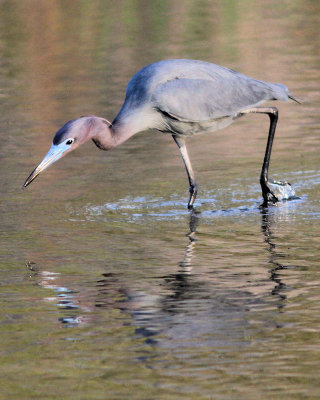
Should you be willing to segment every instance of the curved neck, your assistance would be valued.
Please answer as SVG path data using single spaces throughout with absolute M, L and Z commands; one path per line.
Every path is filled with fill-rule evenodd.
M 127 125 L 122 125 L 118 124 L 114 125 L 108 125 L 105 122 L 102 127 L 100 125 L 99 129 L 94 129 L 91 137 L 93 141 L 97 147 L 103 150 L 109 150 L 113 148 L 118 146 L 127 140 L 138 131 Z

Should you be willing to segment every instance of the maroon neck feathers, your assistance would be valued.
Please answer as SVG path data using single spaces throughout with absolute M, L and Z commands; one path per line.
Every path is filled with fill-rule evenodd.
M 133 129 L 127 124 L 119 124 L 113 125 L 107 120 L 103 118 L 97 117 L 88 117 L 91 119 L 90 124 L 90 137 L 96 145 L 99 148 L 103 150 L 109 150 L 121 144 L 127 140 L 137 132 L 137 131 Z

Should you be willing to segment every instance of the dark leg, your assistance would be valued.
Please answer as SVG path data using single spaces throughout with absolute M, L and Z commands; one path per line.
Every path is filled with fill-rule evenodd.
M 260 182 L 264 201 L 264 206 L 271 202 L 274 203 L 278 201 L 283 199 L 287 199 L 296 195 L 288 182 L 279 182 L 273 181 L 268 179 L 268 175 L 272 146 L 278 119 L 278 112 L 277 108 L 273 107 L 258 107 L 243 111 L 241 114 L 254 113 L 261 113 L 268 114 L 270 120 L 270 124 L 267 144 L 265 152 L 264 160 L 262 166 L 260 178 Z
M 190 187 L 189 188 L 190 196 L 188 204 L 188 209 L 192 209 L 193 207 L 194 202 L 196 198 L 198 186 L 196 182 L 194 174 L 188 154 L 187 149 L 185 143 L 185 139 L 177 136 L 176 135 L 172 135 L 173 138 L 178 146 L 185 166 L 187 173 Z

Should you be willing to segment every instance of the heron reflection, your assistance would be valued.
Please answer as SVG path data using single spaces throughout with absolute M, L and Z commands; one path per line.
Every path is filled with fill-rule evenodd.
M 286 295 L 287 285 L 283 281 L 281 277 L 280 272 L 288 268 L 287 266 L 279 262 L 280 259 L 285 257 L 285 255 L 279 253 L 277 250 L 276 238 L 274 234 L 272 229 L 274 222 L 275 214 L 272 214 L 268 208 L 262 206 L 261 211 L 261 229 L 264 236 L 264 240 L 267 245 L 267 249 L 269 256 L 269 263 L 271 264 L 270 275 L 270 280 L 275 283 L 275 285 L 271 292 L 271 294 L 279 298 L 279 302 L 277 302 L 277 306 L 279 310 L 283 309 L 285 306 L 287 297 Z
M 182 333 L 189 341 L 200 335 L 213 335 L 210 342 L 217 340 L 223 343 L 227 340 L 244 342 L 245 338 L 243 334 L 250 325 L 248 311 L 253 313 L 256 307 L 270 307 L 270 296 L 277 296 L 276 306 L 279 311 L 285 307 L 287 287 L 280 272 L 288 267 L 280 261 L 286 256 L 277 250 L 277 236 L 273 233 L 277 220 L 277 212 L 270 213 L 270 209 L 264 208 L 261 211 L 261 230 L 266 247 L 264 251 L 267 258 L 268 271 L 255 265 L 239 268 L 235 265 L 226 266 L 229 257 L 220 258 L 212 250 L 212 262 L 204 271 L 201 259 L 201 253 L 197 254 L 197 231 L 201 223 L 208 222 L 202 215 L 194 210 L 190 213 L 184 249 L 173 273 L 154 276 L 155 284 L 151 290 L 128 281 L 127 275 L 115 270 L 104 272 L 94 284 L 79 290 L 71 289 L 60 274 L 51 274 L 43 271 L 37 274 L 37 278 L 41 280 L 41 286 L 54 290 L 55 296 L 46 298 L 55 301 L 62 315 L 59 320 L 63 324 L 70 327 L 91 323 L 103 323 L 103 315 L 97 309 L 119 310 L 125 323 L 134 326 L 138 335 L 154 341 L 160 332 L 177 339 Z M 230 264 L 237 259 L 230 257 Z M 228 340 L 224 335 L 228 330 Z M 262 271 L 264 278 L 260 279 Z

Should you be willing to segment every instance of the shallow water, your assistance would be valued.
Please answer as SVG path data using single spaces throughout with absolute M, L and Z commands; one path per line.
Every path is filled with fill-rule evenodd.
M 320 220 L 319 103 L 319 5 L 317 1 L 214 2 L 210 1 L 165 2 L 119 1 L 35 2 L 0 1 L 0 92 L 1 172 L 0 315 L 1 371 L 0 399 L 294 399 L 319 398 L 320 312 L 319 224 Z M 296 96 L 306 100 L 303 105 L 292 103 L 278 104 L 280 116 L 271 164 L 271 178 L 290 181 L 300 198 L 264 209 L 260 207 L 262 200 L 259 184 L 259 172 L 267 136 L 268 120 L 265 116 L 246 116 L 223 131 L 190 139 L 188 146 L 200 188 L 194 213 L 186 209 L 188 192 L 187 181 L 178 150 L 171 138 L 156 132 L 141 133 L 108 154 L 88 144 L 52 166 L 23 192 L 20 188 L 28 174 L 47 152 L 54 133 L 68 119 L 91 113 L 112 119 L 121 105 L 127 79 L 142 66 L 159 59 L 175 57 L 198 58 L 226 65 L 260 79 L 285 83 Z

